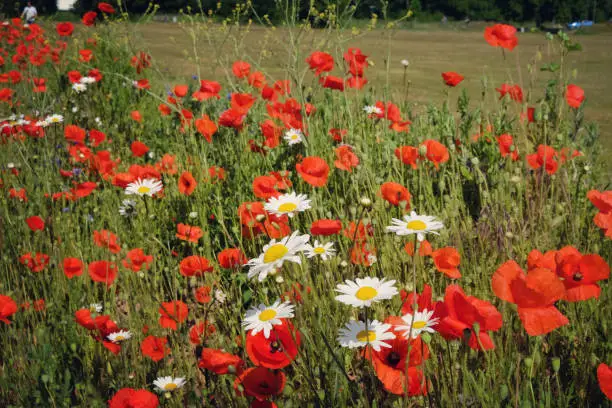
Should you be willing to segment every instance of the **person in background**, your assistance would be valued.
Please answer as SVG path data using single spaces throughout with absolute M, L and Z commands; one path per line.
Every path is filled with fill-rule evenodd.
M 28 2 L 26 7 L 25 7 L 21 16 L 23 18 L 24 18 L 27 24 L 33 24 L 38 14 L 36 9 L 32 4 L 31 2 Z

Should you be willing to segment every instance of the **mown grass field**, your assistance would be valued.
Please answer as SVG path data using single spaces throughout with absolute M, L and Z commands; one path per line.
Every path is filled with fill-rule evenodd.
M 466 77 L 462 84 L 473 98 L 479 98 L 484 86 L 488 88 L 487 97 L 491 107 L 496 105 L 497 92 L 490 92 L 501 83 L 518 83 L 525 89 L 531 85 L 540 90 L 548 79 L 539 70 L 542 65 L 551 62 L 554 52 L 542 33 L 523 33 L 519 35 L 519 47 L 501 59 L 500 54 L 482 46 L 484 23 L 474 23 L 467 29 L 457 27 L 444 29 L 437 25 L 426 25 L 413 30 L 381 30 L 364 31 L 351 40 L 350 29 L 330 37 L 327 32 L 314 30 L 305 34 L 300 46 L 304 59 L 311 49 L 335 43 L 339 36 L 349 46 L 361 48 L 375 64 L 369 71 L 370 86 L 380 92 L 388 84 L 389 94 L 396 98 L 407 98 L 417 112 L 431 103 L 438 103 L 445 98 L 440 72 L 455 71 Z M 202 38 L 197 41 L 200 64 L 196 64 L 191 39 L 184 26 L 171 23 L 152 22 L 136 26 L 136 34 L 160 65 L 166 69 L 164 73 L 169 78 L 196 75 L 199 66 L 202 76 L 214 78 L 227 73 L 227 63 L 223 69 L 216 61 L 226 61 L 237 52 L 252 61 L 256 61 L 261 69 L 274 78 L 281 74 L 292 55 L 288 42 L 288 29 L 278 28 L 273 31 L 260 26 L 236 29 L 234 33 L 239 34 L 242 42 L 224 40 L 224 36 L 208 29 L 217 43 L 212 44 Z M 612 28 L 601 27 L 593 34 L 574 35 L 574 39 L 583 46 L 583 51 L 570 53 L 566 62 L 573 72 L 574 81 L 581 84 L 587 95 L 586 120 L 599 123 L 601 131 L 602 145 L 612 152 L 612 76 L 609 71 L 612 64 Z M 410 64 L 405 72 L 409 85 L 408 93 L 404 92 L 404 68 L 399 62 L 406 58 Z M 542 95 L 527 96 L 533 100 Z M 527 66 L 531 64 L 534 68 L 531 73 Z M 391 57 L 387 68 L 386 64 L 387 56 Z M 296 28 L 291 33 L 299 33 Z

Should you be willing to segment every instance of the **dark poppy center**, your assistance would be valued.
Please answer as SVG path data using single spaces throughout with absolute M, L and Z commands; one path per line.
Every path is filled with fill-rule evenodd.
M 271 353 L 280 352 L 283 350 L 281 345 L 280 342 L 276 341 L 274 341 L 270 343 L 270 351 Z
M 389 365 L 394 367 L 400 362 L 401 358 L 401 357 L 398 353 L 393 351 L 394 352 L 389 353 L 386 360 Z
M 581 281 L 584 278 L 582 274 L 578 272 L 573 275 L 573 280 L 577 282 Z
M 268 389 L 269 387 L 268 383 L 265 381 L 263 381 L 259 384 L 260 388 L 264 389 Z

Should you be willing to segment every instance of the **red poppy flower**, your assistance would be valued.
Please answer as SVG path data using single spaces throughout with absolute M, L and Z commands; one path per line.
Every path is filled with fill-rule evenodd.
M 278 197 L 281 193 L 276 190 L 277 180 L 274 176 L 265 175 L 263 176 L 259 176 L 254 179 L 252 185 L 253 191 L 256 197 L 261 198 L 266 200 L 271 197 Z
M 335 149 L 335 153 L 337 158 L 334 162 L 336 168 L 350 172 L 352 172 L 352 169 L 359 165 L 359 159 L 353 152 L 352 147 L 346 145 L 342 145 Z
M 93 51 L 88 49 L 84 49 L 79 51 L 79 61 L 82 62 L 86 63 L 91 61 L 93 57 Z
M 305 60 L 309 65 L 311 70 L 315 70 L 315 75 L 319 76 L 323 72 L 329 72 L 333 69 L 334 63 L 334 59 L 330 54 L 323 52 L 319 51 L 315 51 Z
M 410 203 L 411 195 L 407 188 L 398 183 L 392 182 L 386 182 L 381 185 L 380 193 L 384 200 L 395 206 L 402 204 L 404 210 L 410 209 Z
M 573 108 L 579 108 L 583 102 L 585 98 L 584 91 L 581 87 L 573 84 L 568 84 L 566 91 L 566 101 L 569 106 Z
M 498 147 L 499 145 L 500 154 L 504 157 L 510 156 L 513 161 L 517 161 L 519 157 L 518 152 L 514 144 L 512 136 L 508 134 L 504 134 L 497 137 Z
M 176 97 L 181 98 L 185 97 L 186 96 L 189 89 L 188 85 L 180 84 L 179 85 L 175 85 L 173 89 L 173 93 Z
M 321 220 L 314 221 L 311 225 L 310 229 L 310 233 L 313 235 L 328 236 L 336 234 L 340 232 L 342 228 L 341 220 L 323 219 L 319 219 Z
M 596 254 L 583 255 L 575 248 L 571 246 L 567 246 L 556 252 L 555 258 L 557 275 L 561 278 L 566 291 L 563 299 L 572 302 L 587 300 L 593 298 L 599 298 L 601 290 L 597 282 L 609 278 L 610 272 L 609 266 L 603 258 Z
M 259 71 L 255 71 L 257 72 L 250 73 L 247 78 L 247 82 L 252 86 L 256 88 L 261 89 L 266 85 L 265 75 L 261 72 Z
M 516 36 L 516 28 L 510 25 L 500 24 L 493 25 L 495 26 L 486 27 L 484 34 L 485 40 L 492 46 L 497 47 L 501 47 L 512 51 L 518 43 L 518 39 Z
M 177 226 L 177 230 L 176 237 L 182 240 L 195 243 L 203 236 L 203 232 L 200 227 L 187 225 L 188 224 L 179 223 Z
M 371 266 L 376 260 L 376 248 L 366 242 L 357 240 L 351 250 L 350 257 L 352 263 L 356 265 Z
M 250 73 L 250 64 L 244 61 L 239 60 L 239 61 L 234 62 L 232 66 L 232 71 L 234 75 L 238 78 L 242 78 L 247 77 Z
M 63 271 L 66 277 L 70 279 L 76 276 L 81 276 L 83 272 L 84 265 L 82 261 L 77 258 L 73 258 L 69 257 L 63 259 Z
M 217 132 L 218 128 L 214 121 L 210 120 L 207 114 L 203 116 L 204 117 L 195 120 L 196 130 L 206 139 L 208 143 L 212 143 L 212 136 Z
M 433 251 L 431 255 L 434 261 L 437 270 L 443 273 L 450 278 L 454 279 L 458 279 L 462 276 L 457 267 L 459 266 L 460 262 L 460 254 L 455 248 L 451 247 L 446 247 Z
M 612 366 L 609 366 L 602 362 L 597 369 L 597 377 L 600 388 L 605 395 L 608 399 L 612 400 Z
M 248 356 L 255 365 L 273 369 L 280 369 L 289 365 L 297 356 L 300 343 L 300 334 L 291 323 L 283 319 L 282 325 L 275 325 L 268 338 L 266 338 L 262 330 L 254 336 L 250 331 L 246 336 L 246 348 Z
M 219 93 L 221 89 L 221 85 L 215 81 L 204 80 L 200 80 L 200 86 L 199 90 L 198 90 L 193 93 L 193 97 L 199 101 L 206 100 L 212 98 L 220 99 Z
M 131 150 L 134 157 L 140 157 L 144 155 L 150 150 L 148 146 L 145 144 L 139 141 L 134 141 L 131 145 Z
M 170 302 L 162 302 L 161 306 L 159 309 L 160 317 L 159 322 L 161 326 L 165 328 L 169 328 L 173 330 L 177 330 L 177 323 L 181 323 L 185 321 L 187 317 L 188 313 L 188 308 L 186 304 L 181 301 L 172 301 Z
M 260 129 L 265 139 L 264 145 L 272 149 L 278 146 L 280 142 L 280 138 L 283 133 L 283 129 L 277 125 L 272 120 L 268 119 L 261 123 L 260 124 Z
M 451 72 L 445 72 L 441 74 L 445 84 L 451 87 L 455 87 L 456 86 L 464 80 L 464 76 L 461 75 L 455 72 L 449 71 Z
M 240 374 L 244 368 L 245 364 L 241 358 L 237 356 L 220 350 L 209 348 L 204 348 L 201 353 L 198 363 L 198 367 L 211 371 L 218 375 L 229 374 Z
M 9 319 L 12 315 L 16 313 L 18 309 L 17 305 L 11 297 L 3 295 L 0 295 L 0 321 L 1 321 L 7 324 L 11 323 Z
M 341 91 L 345 90 L 344 89 L 344 81 L 342 78 L 334 76 L 329 75 L 324 77 L 319 78 L 319 83 L 325 88 L 333 89 Z
M 417 304 L 417 311 L 421 311 L 426 310 L 430 311 L 435 310 L 438 302 L 432 302 L 432 291 L 431 286 L 425 284 L 421 293 L 416 293 L 416 299 L 415 296 L 415 292 L 412 291 L 408 292 L 402 289 L 400 292 L 401 300 L 402 298 L 403 303 L 401 311 L 402 314 L 410 313 L 414 313 L 414 305 Z M 435 315 L 432 317 L 436 317 Z
M 355 76 L 351 76 L 346 82 L 346 85 L 348 88 L 361 90 L 368 82 L 368 80 L 362 77 Z
M 189 333 L 190 342 L 195 345 L 202 344 L 207 336 L 217 331 L 214 325 L 207 322 L 200 322 L 195 324 L 190 328 Z
M 173 175 L 177 173 L 178 171 L 177 167 L 175 163 L 176 157 L 172 155 L 168 154 L 164 154 L 162 158 L 159 162 L 155 164 L 155 169 L 160 172 L 166 174 Z
M 88 272 L 91 279 L 96 282 L 106 283 L 105 284 L 110 287 L 116 278 L 118 270 L 115 264 L 107 261 L 94 261 L 89 264 L 88 268 Z
M 118 242 L 118 237 L 113 233 L 107 230 L 102 230 L 98 231 L 94 231 L 93 238 L 95 245 L 102 248 L 108 248 L 111 253 L 117 253 L 121 251 L 121 247 Z
M 33 78 L 32 81 L 34 85 L 33 92 L 38 93 L 46 92 L 47 89 L 46 84 L 46 79 L 44 78 Z
M 296 169 L 304 181 L 309 184 L 316 187 L 321 187 L 326 184 L 330 169 L 327 163 L 322 158 L 315 156 L 311 156 L 303 159 L 301 163 L 296 164 Z
M 433 252 L 433 250 L 431 245 L 428 240 L 423 240 L 425 241 L 420 242 L 418 248 L 418 255 L 421 256 L 431 256 Z M 406 243 L 404 247 L 404 251 L 410 256 L 414 256 L 414 242 L 411 241 Z
M 543 165 L 546 171 L 549 175 L 553 174 L 557 171 L 559 164 L 557 160 L 557 153 L 554 148 L 546 145 L 539 145 L 536 153 L 530 154 L 526 156 L 527 161 L 529 165 L 533 169 L 540 169 Z
M 400 160 L 406 165 L 410 165 L 413 169 L 417 169 L 417 161 L 419 157 L 419 152 L 418 148 L 410 146 L 401 146 L 395 149 L 395 156 Z
M 557 328 L 569 323 L 568 319 L 555 308 L 554 303 L 565 296 L 565 288 L 554 272 L 543 268 L 531 269 L 527 275 L 514 260 L 510 260 L 499 267 L 492 277 L 492 288 L 497 297 L 501 299 L 517 305 L 517 311 L 525 329 L 531 337 L 548 333 Z
M 133 154 L 135 157 L 139 157 L 143 155 L 147 152 L 149 151 L 149 149 L 144 143 L 138 142 L 134 142 L 132 145 L 132 150 Z M 130 114 L 131 119 L 139 123 L 143 122 L 142 121 L 142 114 L 137 110 L 133 110 Z M 136 149 L 136 152 L 134 148 L 134 143 L 140 143 L 137 146 L 141 148 L 142 150 Z M 145 150 L 140 154 L 138 153 L 143 150 Z
M 168 341 L 166 337 L 156 337 L 151 335 L 145 338 L 141 343 L 140 348 L 143 355 L 148 357 L 157 362 L 164 358 L 164 356 L 169 355 L 171 351 L 167 345 Z
M 94 11 L 89 11 L 84 14 L 81 20 L 83 24 L 87 26 L 91 26 L 95 24 L 96 16 L 97 18 L 97 13 Z
M 241 130 L 243 127 L 243 122 L 245 117 L 244 113 L 235 109 L 228 109 L 221 114 L 219 118 L 219 126 L 230 127 L 234 128 L 237 130 Z
M 363 77 L 365 68 L 368 64 L 366 55 L 362 54 L 362 51 L 358 48 L 349 48 L 347 52 L 342 55 L 349 68 L 349 73 L 354 77 Z
M 85 130 L 75 125 L 67 125 L 64 129 L 64 136 L 67 141 L 74 142 L 79 144 L 83 144 L 85 139 L 86 134 Z
M 373 356 L 372 362 L 377 376 L 387 391 L 397 395 L 407 395 L 412 396 L 426 394 L 427 392 L 425 381 L 422 372 L 416 367 L 429 357 L 429 350 L 427 346 L 420 338 L 407 340 L 403 335 L 397 335 L 396 338 L 388 342 L 390 348 L 382 348 L 378 351 L 371 351 Z
M 97 6 L 99 10 L 105 13 L 109 14 L 113 14 L 116 12 L 113 6 L 108 3 L 104 2 L 100 2 Z
M 285 374 L 281 371 L 271 370 L 264 367 L 257 367 L 253 368 L 250 368 L 241 373 L 236 379 L 234 383 L 234 387 L 237 393 L 241 394 L 237 387 L 241 384 L 245 394 L 254 397 L 258 400 L 262 401 L 268 399 L 273 396 L 278 395 L 283 391 L 286 381 Z
M 229 269 L 236 269 L 241 267 L 247 263 L 248 259 L 244 253 L 238 248 L 227 248 L 218 253 L 217 257 L 219 264 L 222 268 Z
M 433 163 L 436 169 L 439 169 L 439 164 L 446 163 L 449 159 L 449 153 L 447 149 L 444 145 L 437 141 L 429 139 L 423 142 L 420 146 L 425 146 L 427 150 L 426 154 L 426 158 Z
M 446 290 L 444 302 L 439 302 L 436 309 L 436 314 L 441 318 L 436 329 L 445 339 L 466 339 L 470 348 L 489 350 L 495 347 L 493 342 L 488 332 L 500 330 L 502 323 L 502 315 L 491 303 L 471 296 L 466 296 L 461 288 L 457 285 L 448 285 Z M 477 334 L 474 328 L 475 323 L 478 323 L 479 328 Z
M 206 258 L 197 255 L 193 255 L 185 258 L 180 262 L 179 268 L 180 274 L 186 277 L 198 276 L 202 276 L 204 273 L 213 271 L 213 267 Z
M 145 254 L 143 250 L 139 248 L 135 248 L 128 252 L 126 258 L 122 262 L 125 268 L 132 270 L 134 272 L 138 272 L 143 269 L 149 269 L 150 265 L 153 260 L 153 256 Z
M 157 408 L 159 405 L 158 397 L 154 394 L 146 390 L 142 389 L 137 390 L 130 388 L 121 388 L 109 401 L 109 408 Z M 104 2 L 99 4 L 105 4 Z
M 188 196 L 192 195 L 195 190 L 198 184 L 190 172 L 186 171 L 181 174 L 181 175 L 178 181 L 178 188 L 180 193 Z
M 500 88 L 496 88 L 500 95 L 500 99 L 501 99 L 508 94 L 512 100 L 519 102 L 523 102 L 523 91 L 519 85 L 515 85 L 511 86 L 505 83 L 500 86 Z
M 43 253 L 38 253 L 30 252 L 23 255 L 19 259 L 21 264 L 25 265 L 33 272 L 37 273 L 43 271 L 49 263 L 49 256 Z
M 348 227 L 343 230 L 343 235 L 348 238 L 354 241 L 358 242 L 366 240 L 368 236 L 374 236 L 374 231 L 372 223 L 365 224 L 361 220 L 356 226 L 355 222 L 350 221 Z
M 329 130 L 329 133 L 332 137 L 335 142 L 341 142 L 344 140 L 344 136 L 348 133 L 348 130 L 344 129 L 333 128 Z
M 66 37 L 70 36 L 73 32 L 74 31 L 74 27 L 72 23 L 68 22 L 61 22 L 56 25 L 56 30 L 59 36 L 63 36 Z
M 27 217 L 26 222 L 29 228 L 33 231 L 42 230 L 40 231 L 44 230 L 45 224 L 43 219 L 39 216 L 32 216 L 28 218 Z

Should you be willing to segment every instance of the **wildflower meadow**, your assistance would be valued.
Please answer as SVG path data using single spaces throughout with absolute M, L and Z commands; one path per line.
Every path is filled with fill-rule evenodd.
M 607 407 L 612 397 L 611 291 L 609 280 L 612 249 L 612 201 L 609 140 L 589 122 L 589 96 L 568 57 L 581 51 L 580 38 L 566 34 L 518 33 L 514 26 L 490 23 L 474 45 L 501 60 L 507 77 L 483 80 L 480 94 L 463 88 L 464 74 L 444 69 L 429 74 L 439 82 L 439 93 L 417 108 L 409 96 L 409 59 L 395 54 L 374 62 L 371 49 L 359 46 L 360 30 L 380 30 L 382 36 L 411 15 L 394 20 L 372 17 L 367 26 L 350 30 L 351 6 L 330 5 L 326 10 L 311 10 L 308 19 L 296 19 L 295 2 L 279 2 L 276 15 L 286 16 L 277 23 L 253 12 L 248 3 L 238 4 L 230 17 L 216 19 L 214 10 L 185 10 L 178 23 L 193 46 L 187 51 L 198 67 L 193 76 L 177 77 L 165 71 L 133 32 L 155 14 L 155 6 L 136 22 L 117 4 L 99 2 L 78 21 L 42 21 L 28 25 L 16 17 L 0 24 L 0 407 L 9 407 L 535 407 Z M 270 36 L 284 36 L 282 68 L 269 72 L 242 45 L 255 21 Z M 523 63 L 514 58 L 524 36 L 539 37 L 551 60 L 537 55 Z M 377 80 L 392 66 L 405 71 L 400 84 Z M 200 53 L 202 42 L 214 47 L 215 53 Z

